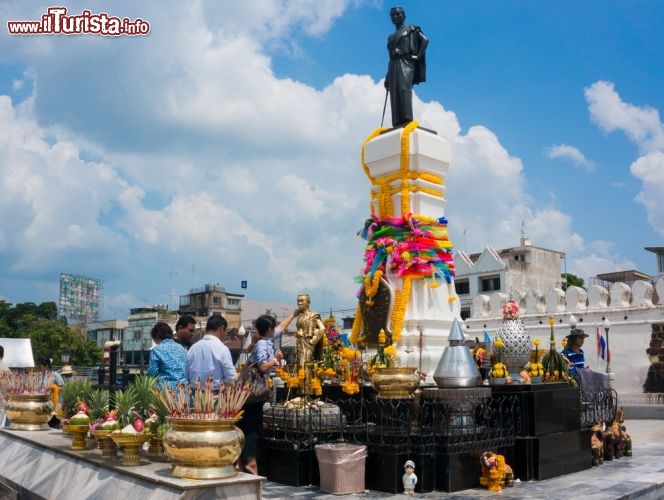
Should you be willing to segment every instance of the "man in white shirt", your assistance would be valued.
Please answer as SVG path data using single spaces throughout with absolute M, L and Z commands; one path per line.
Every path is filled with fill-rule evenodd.
M 208 319 L 204 338 L 192 345 L 187 354 L 186 373 L 190 386 L 199 380 L 202 388 L 208 377 L 213 376 L 213 389 L 217 391 L 220 385 L 232 382 L 236 377 L 236 372 L 230 351 L 223 342 L 228 322 L 219 314 L 214 314 Z

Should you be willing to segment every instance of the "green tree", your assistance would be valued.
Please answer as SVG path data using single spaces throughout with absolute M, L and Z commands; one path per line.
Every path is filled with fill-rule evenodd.
M 578 276 L 571 273 L 561 273 L 561 277 L 563 281 L 562 286 L 562 290 L 566 291 L 568 286 L 576 286 L 584 289 L 584 282 L 583 278 L 578 277 Z
M 55 365 L 60 364 L 63 349 L 70 351 L 70 363 L 77 366 L 92 366 L 102 359 L 102 352 L 95 342 L 88 339 L 85 334 L 67 325 L 66 319 L 58 316 L 57 307 L 54 302 L 46 302 L 38 305 L 31 303 L 18 304 L 14 307 L 5 302 L 0 302 L 0 336 L 15 338 L 30 338 L 33 350 L 33 354 L 36 360 L 46 357 L 53 358 Z
M 40 319 L 32 323 L 28 329 L 29 336 L 31 341 L 35 358 L 48 357 L 52 358 L 55 364 L 59 364 L 63 349 L 69 350 L 70 355 L 70 364 L 78 366 L 92 366 L 102 359 L 102 352 L 95 342 L 91 341 L 70 327 L 56 320 L 48 320 Z

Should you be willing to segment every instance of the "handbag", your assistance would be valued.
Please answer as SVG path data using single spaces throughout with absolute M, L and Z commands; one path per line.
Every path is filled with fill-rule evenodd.
M 244 384 L 250 386 L 250 394 L 246 400 L 246 404 L 253 404 L 266 402 L 271 398 L 272 392 L 271 388 L 268 385 L 265 374 L 261 372 L 258 363 L 252 360 L 248 360 L 244 367 L 242 368 L 238 377 Z

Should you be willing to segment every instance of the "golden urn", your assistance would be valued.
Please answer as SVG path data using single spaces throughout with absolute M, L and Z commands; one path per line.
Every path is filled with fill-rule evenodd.
M 239 457 L 244 445 L 244 433 L 234 424 L 240 419 L 198 419 L 194 418 L 182 419 L 167 417 L 171 427 L 163 436 L 163 443 L 164 451 L 168 459 L 174 463 L 171 473 L 176 477 L 194 479 L 220 479 L 234 477 L 237 473 L 233 464 Z
M 51 418 L 54 407 L 49 394 L 7 394 L 6 415 L 10 422 L 10 429 L 19 430 L 49 430 L 48 422 Z
M 413 397 L 413 394 L 420 384 L 420 377 L 415 368 L 411 367 L 388 367 L 386 368 L 379 368 L 371 377 L 371 384 L 373 388 L 377 393 L 378 397 L 384 399 L 407 399 Z

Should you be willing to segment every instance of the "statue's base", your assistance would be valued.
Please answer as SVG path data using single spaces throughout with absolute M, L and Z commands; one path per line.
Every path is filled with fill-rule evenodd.
M 411 214 L 438 219 L 444 217 L 445 199 L 445 177 L 451 164 L 451 149 L 449 143 L 433 131 L 421 128 L 414 129 L 405 138 L 403 127 L 398 127 L 376 136 L 364 145 L 364 160 L 373 184 L 371 190 L 372 213 L 384 216 L 402 217 Z M 460 316 L 460 304 L 453 285 L 441 280 L 432 289 L 431 282 L 420 279 L 412 279 L 407 308 L 404 313 L 400 340 L 396 343 L 399 354 L 399 366 L 416 367 L 427 373 L 427 383 L 433 383 L 433 374 L 445 348 L 448 344 L 447 339 L 453 320 Z M 401 279 L 390 277 L 390 284 L 395 290 L 405 288 Z M 408 158 L 402 158 L 402 143 L 407 140 Z M 386 194 L 393 213 L 382 213 L 386 205 Z

